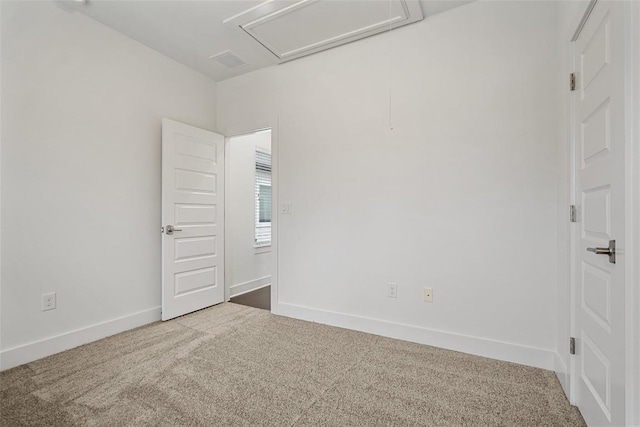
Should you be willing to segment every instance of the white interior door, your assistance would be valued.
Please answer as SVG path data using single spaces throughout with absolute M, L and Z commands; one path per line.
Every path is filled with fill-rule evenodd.
M 222 302 L 224 297 L 224 136 L 166 119 L 162 120 L 162 222 L 163 226 L 162 243 L 163 250 L 162 259 L 163 267 L 162 319 L 167 320 Z
M 576 403 L 589 426 L 625 425 L 625 255 L 625 221 L 624 102 L 622 8 L 620 2 L 598 0 L 574 46 L 574 59 L 577 87 L 574 93 L 575 177 L 575 195 L 580 213 L 575 235 L 576 284 L 574 306 L 574 332 L 576 340 L 576 354 L 573 358 L 573 375 Z M 600 252 L 604 252 L 615 239 L 615 262 L 605 253 L 595 253 L 593 248 L 604 248 Z

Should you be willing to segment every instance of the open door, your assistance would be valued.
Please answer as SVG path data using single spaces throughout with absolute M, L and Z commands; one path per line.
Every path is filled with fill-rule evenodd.
M 575 202 L 578 206 L 578 212 L 574 244 L 575 256 L 574 321 L 573 392 L 575 402 L 589 426 L 625 426 L 625 385 L 625 264 L 626 260 L 625 223 L 625 117 L 623 59 L 623 10 L 621 2 L 597 1 L 574 43 L 575 90 L 572 94 L 575 113 L 573 121 L 575 139 L 574 150 L 574 173 Z
M 224 136 L 163 118 L 162 125 L 162 288 L 162 320 L 168 320 L 224 301 Z

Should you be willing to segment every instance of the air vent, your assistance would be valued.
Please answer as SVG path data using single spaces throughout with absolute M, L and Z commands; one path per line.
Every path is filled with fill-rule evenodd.
M 209 58 L 216 61 L 222 65 L 229 69 L 234 69 L 242 66 L 248 64 L 229 50 L 226 51 L 222 52 L 212 56 Z

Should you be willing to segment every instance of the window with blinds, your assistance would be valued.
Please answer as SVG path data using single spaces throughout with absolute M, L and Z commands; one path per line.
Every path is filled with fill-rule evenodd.
M 266 152 L 256 150 L 255 161 L 255 246 L 267 246 L 271 244 L 271 219 L 272 207 L 271 174 L 271 155 Z

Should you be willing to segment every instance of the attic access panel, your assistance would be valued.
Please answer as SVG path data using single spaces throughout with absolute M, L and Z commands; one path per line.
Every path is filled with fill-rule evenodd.
M 398 27 L 419 21 L 424 18 L 418 0 L 393 0 L 383 1 L 361 0 L 308 0 L 290 1 L 270 0 L 224 21 L 224 25 L 229 25 L 241 29 L 276 56 L 280 63 L 308 55 Z

